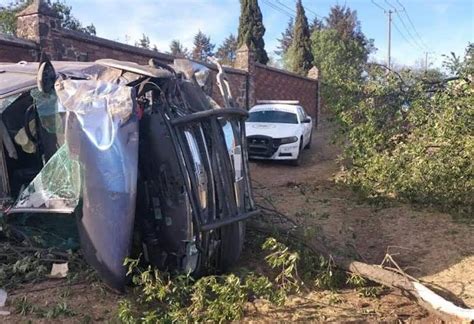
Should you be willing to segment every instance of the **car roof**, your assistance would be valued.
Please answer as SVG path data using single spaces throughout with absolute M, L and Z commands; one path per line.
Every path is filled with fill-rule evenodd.
M 0 98 L 18 93 L 35 88 L 37 85 L 37 75 L 39 66 L 39 62 L 23 62 L 16 63 L 0 63 Z M 94 62 L 76 62 L 58 61 L 52 63 L 56 71 L 56 72 L 67 73 L 75 71 L 79 72 L 85 69 L 89 68 L 95 64 Z
M 121 61 L 110 59 L 103 59 L 92 62 L 58 61 L 51 61 L 56 73 L 61 73 L 80 78 L 85 78 L 89 75 L 94 75 L 107 68 L 119 69 L 139 75 L 154 77 L 167 77 L 172 76 L 170 72 L 161 68 L 156 68 L 149 65 L 140 65 L 133 62 Z M 37 87 L 37 75 L 40 62 L 28 62 L 22 61 L 18 63 L 0 63 L 0 98 L 4 98 L 16 94 L 33 89 Z
M 265 111 L 281 111 L 293 113 L 297 113 L 297 108 L 303 108 L 299 105 L 285 104 L 274 103 L 276 104 L 261 104 L 253 106 L 249 111 L 250 112 Z

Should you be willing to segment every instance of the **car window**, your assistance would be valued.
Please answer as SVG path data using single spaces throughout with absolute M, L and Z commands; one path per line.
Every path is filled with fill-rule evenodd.
M 300 108 L 297 109 L 300 121 L 301 123 L 305 118 L 306 117 L 304 111 Z
M 247 120 L 249 122 L 274 123 L 298 124 L 297 115 L 294 113 L 279 111 L 267 110 L 269 111 L 262 111 L 250 112 L 249 117 Z

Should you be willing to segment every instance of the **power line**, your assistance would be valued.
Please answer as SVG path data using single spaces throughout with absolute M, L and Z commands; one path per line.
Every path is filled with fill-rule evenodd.
M 392 21 L 393 24 L 395 28 L 403 39 L 409 44 L 416 50 L 418 50 L 413 44 L 413 43 L 409 41 L 401 31 L 398 26 L 395 22 L 396 21 Z
M 421 43 L 424 47 L 428 48 L 428 47 L 421 37 L 416 28 L 408 13 L 408 12 L 402 3 L 398 0 L 396 0 L 396 1 L 401 8 L 403 9 L 402 11 L 406 16 L 415 33 L 419 39 Z
M 296 11 L 292 8 L 291 8 L 285 4 L 280 1 L 281 0 L 276 0 L 277 3 L 283 7 L 287 9 L 295 14 L 296 14 Z
M 412 43 L 411 45 L 413 46 L 413 43 L 417 48 L 418 46 L 419 50 L 423 51 L 425 50 L 421 44 L 415 39 L 403 20 L 401 15 L 399 13 L 400 10 L 389 2 L 388 0 L 384 0 L 386 4 L 387 4 L 393 8 L 394 8 L 394 11 L 402 24 L 402 25 L 406 31 L 411 41 L 411 42 L 408 43 Z M 404 36 L 403 34 L 402 37 L 406 40 L 407 40 Z
M 276 5 L 268 0 L 262 0 L 263 2 L 264 3 L 271 8 L 289 17 L 294 19 L 295 18 L 293 14 Z
M 383 7 L 377 3 L 373 0 L 371 0 L 372 3 L 383 11 L 386 12 L 387 10 Z
M 311 13 L 316 17 L 322 19 L 323 19 L 325 18 L 319 15 L 311 9 L 305 6 L 303 6 L 306 11 Z
M 396 7 L 391 3 L 387 0 L 384 0 L 386 3 L 396 10 L 396 13 L 399 19 L 409 36 L 420 49 L 421 50 L 426 50 L 426 45 L 425 47 L 422 43 L 420 46 L 420 43 L 413 35 L 410 31 L 410 30 L 405 23 L 405 22 L 401 15 L 400 16 L 400 11 L 406 12 L 406 9 L 402 6 L 398 0 L 397 1 L 402 8 L 402 10 L 399 9 L 401 8 Z

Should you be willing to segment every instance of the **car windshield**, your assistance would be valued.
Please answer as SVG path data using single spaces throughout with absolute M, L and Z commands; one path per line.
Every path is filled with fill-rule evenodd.
M 247 122 L 273 123 L 281 123 L 294 124 L 298 124 L 297 115 L 294 113 L 279 111 L 258 111 L 254 112 L 250 112 Z

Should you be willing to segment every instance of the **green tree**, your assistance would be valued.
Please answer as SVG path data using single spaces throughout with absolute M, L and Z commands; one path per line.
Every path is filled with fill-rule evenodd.
M 313 65 L 313 55 L 311 51 L 311 44 L 309 28 L 307 18 L 301 0 L 298 0 L 296 4 L 296 12 L 297 12 L 292 43 L 288 53 L 290 57 L 290 67 L 292 71 L 304 77 Z
M 323 21 L 316 17 L 315 16 L 312 22 L 311 22 L 309 26 L 310 31 L 311 35 L 314 31 L 316 31 L 320 30 L 324 28 L 324 24 Z
M 473 77 L 474 75 L 474 43 L 469 43 L 465 51 L 464 59 L 452 52 L 448 55 L 443 55 L 444 59 L 443 64 L 444 67 L 450 75 L 456 76 Z
M 290 18 L 290 19 L 284 32 L 281 33 L 281 38 L 277 39 L 279 43 L 278 47 L 277 45 L 277 50 L 274 51 L 276 55 L 280 56 L 282 58 L 284 57 L 291 45 L 293 41 L 294 27 L 294 23 L 293 18 Z
M 213 56 L 213 52 L 215 45 L 211 43 L 210 37 L 205 34 L 201 31 L 199 30 L 197 34 L 195 35 L 193 44 L 194 46 L 192 53 L 192 58 L 196 60 L 205 61 L 208 57 Z
M 361 84 L 363 80 L 362 75 L 368 59 L 369 54 L 373 49 L 372 41 L 367 40 L 360 28 L 360 22 L 358 21 L 356 12 L 344 7 L 337 5 L 331 8 L 329 15 L 326 19 L 326 23 L 323 29 L 315 30 L 311 36 L 314 61 L 315 66 L 319 68 L 323 76 L 324 81 L 324 85 L 321 89 L 326 105 L 335 112 L 341 111 L 353 105 L 359 95 Z
M 147 49 L 151 49 L 150 42 L 150 41 L 149 37 L 145 34 L 143 33 L 141 38 L 137 41 L 135 42 L 135 46 L 138 47 Z
M 96 35 L 96 29 L 94 25 L 83 26 L 79 20 L 72 15 L 72 7 L 67 5 L 66 3 L 59 0 L 54 1 L 48 0 L 47 3 L 52 9 L 61 19 L 61 27 L 67 29 L 77 31 L 91 35 Z M 32 3 L 32 0 L 15 0 L 4 6 L 0 5 L 0 32 L 5 34 L 16 35 L 16 14 L 23 10 Z
M 263 37 L 265 32 L 265 28 L 263 24 L 263 17 L 257 0 L 241 0 L 241 12 L 239 20 L 238 41 L 238 48 L 245 44 L 255 52 L 255 60 L 262 64 L 267 64 L 269 59 L 266 51 L 265 50 L 265 45 Z
M 236 57 L 237 45 L 237 41 L 236 37 L 232 34 L 230 34 L 223 42 L 221 46 L 220 45 L 216 53 L 216 57 L 220 59 L 221 64 L 232 66 L 234 62 Z
M 183 58 L 188 56 L 189 54 L 188 49 L 184 47 L 182 43 L 180 41 L 175 39 L 176 40 L 172 40 L 170 44 L 170 54 L 171 54 L 176 57 L 181 57 Z
M 55 13 L 61 18 L 62 28 L 68 29 L 70 30 L 79 31 L 86 34 L 92 35 L 96 35 L 96 30 L 95 25 L 91 24 L 87 26 L 83 26 L 81 22 L 77 18 L 72 15 L 72 7 L 63 2 L 59 0 L 54 1 L 52 4 L 49 0 L 48 3 L 52 8 Z

